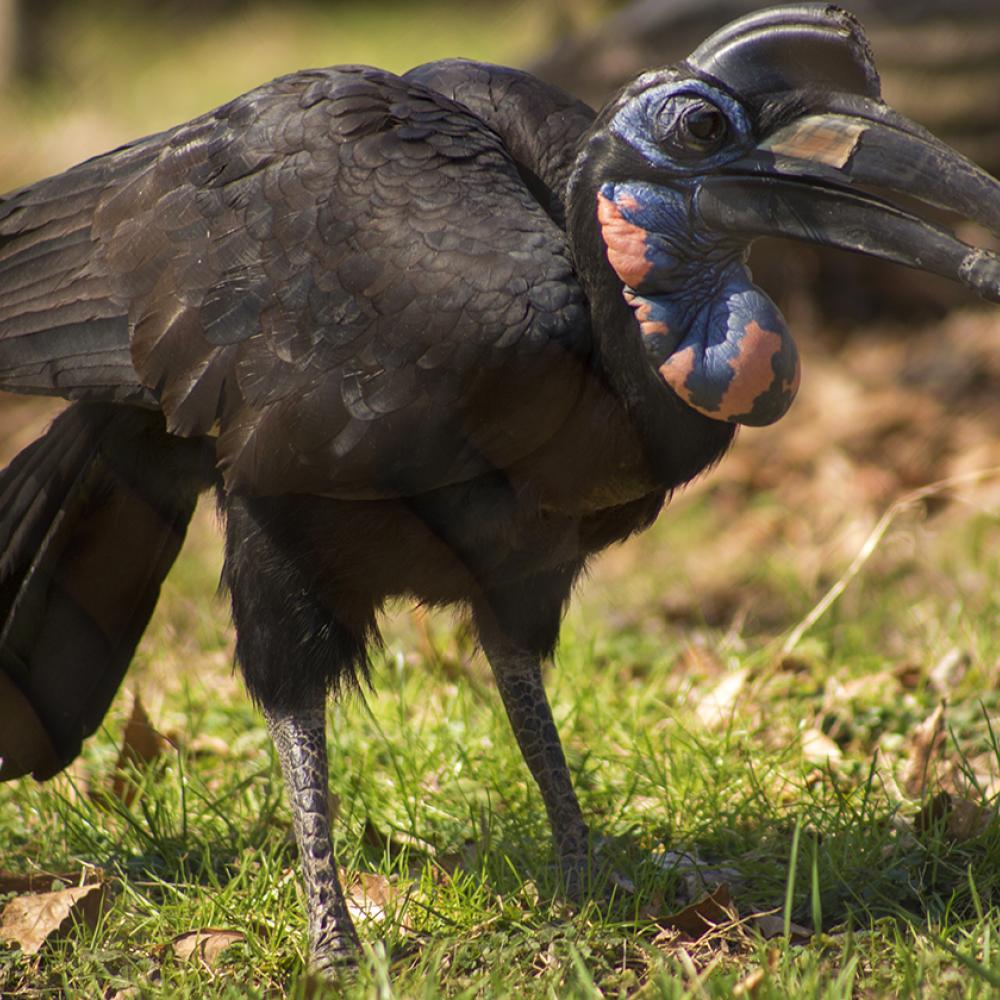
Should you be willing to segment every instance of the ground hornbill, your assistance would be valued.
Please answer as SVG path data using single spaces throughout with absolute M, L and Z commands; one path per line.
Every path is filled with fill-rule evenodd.
M 778 310 L 752 282 L 743 260 L 753 237 L 774 234 L 843 247 L 943 274 L 1000 300 L 1000 260 L 871 193 L 880 189 L 951 210 L 1000 231 L 1000 184 L 880 102 L 878 77 L 858 23 L 828 4 L 805 4 L 755 13 L 715 33 L 683 63 L 641 75 L 598 114 L 524 72 L 459 60 L 424 65 L 402 76 L 357 66 L 293 73 L 176 129 L 140 140 L 7 196 L 0 204 L 0 387 L 11 391 L 60 394 L 77 401 L 0 478 L 0 735 L 3 777 L 51 775 L 67 764 L 102 718 L 148 620 L 199 493 L 215 485 L 226 526 L 226 575 L 242 672 L 267 721 L 286 778 L 307 892 L 312 960 L 320 968 L 352 957 L 358 943 L 338 881 L 330 844 L 324 723 L 326 693 L 364 676 L 380 607 L 394 596 L 467 608 L 525 758 L 542 792 L 567 890 L 578 894 L 589 885 L 590 844 L 542 686 L 540 663 L 554 648 L 562 610 L 588 556 L 650 525 L 670 492 L 721 458 L 739 424 L 769 424 L 787 411 L 799 382 L 796 350 Z

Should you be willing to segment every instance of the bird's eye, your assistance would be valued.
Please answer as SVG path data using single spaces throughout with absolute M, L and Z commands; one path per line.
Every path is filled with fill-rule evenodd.
M 716 148 L 724 137 L 727 129 L 726 120 L 721 111 L 706 102 L 689 110 L 683 114 L 679 123 L 682 133 L 680 138 L 693 148 L 706 151 Z
M 717 106 L 700 96 L 682 95 L 673 95 L 661 107 L 657 117 L 656 131 L 661 143 L 670 149 L 672 153 L 682 156 L 702 156 L 714 153 L 723 143 L 729 134 L 729 126 L 726 116 Z

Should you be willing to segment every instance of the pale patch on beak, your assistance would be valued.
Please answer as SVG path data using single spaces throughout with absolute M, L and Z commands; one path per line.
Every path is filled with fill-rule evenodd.
M 837 121 L 829 116 L 811 115 L 803 118 L 780 130 L 760 145 L 759 149 L 777 156 L 824 164 L 835 169 L 841 169 L 847 164 L 854 153 L 862 136 L 868 129 L 868 125 L 862 121 L 842 119 Z

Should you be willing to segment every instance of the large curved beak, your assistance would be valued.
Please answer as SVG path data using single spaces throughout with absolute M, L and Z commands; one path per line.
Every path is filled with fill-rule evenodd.
M 1000 234 L 1000 182 L 920 127 L 877 101 L 851 94 L 832 95 L 821 109 L 814 109 L 771 131 L 748 155 L 727 165 L 719 173 L 705 179 L 696 196 L 696 207 L 706 225 L 741 237 L 782 236 L 859 252 L 941 275 L 960 282 L 992 301 L 1000 301 L 1000 257 L 990 251 L 965 244 L 945 227 L 893 204 L 889 199 L 898 196 L 951 212 Z

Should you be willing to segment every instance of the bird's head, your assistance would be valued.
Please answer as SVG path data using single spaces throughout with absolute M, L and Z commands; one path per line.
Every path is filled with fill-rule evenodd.
M 709 38 L 682 64 L 641 75 L 604 109 L 585 143 L 570 186 L 571 213 L 590 215 L 583 228 L 601 239 L 600 269 L 611 270 L 638 322 L 647 363 L 681 400 L 711 419 L 759 426 L 780 419 L 796 394 L 799 367 L 796 348 L 778 308 L 752 281 L 744 263 L 750 242 L 759 235 L 783 236 L 865 253 L 959 280 L 986 297 L 1000 302 L 1000 257 L 962 243 L 943 227 L 920 216 L 923 204 L 944 208 L 1000 232 L 1000 184 L 968 160 L 881 102 L 878 76 L 865 37 L 854 17 L 826 3 L 812 3 L 761 11 L 735 21 Z M 919 207 L 905 211 L 886 199 L 902 195 Z

